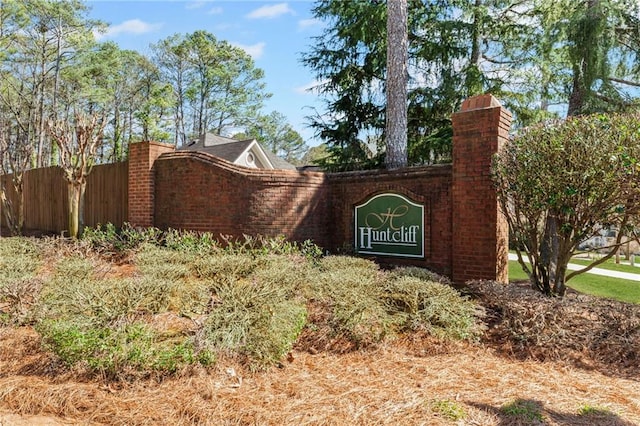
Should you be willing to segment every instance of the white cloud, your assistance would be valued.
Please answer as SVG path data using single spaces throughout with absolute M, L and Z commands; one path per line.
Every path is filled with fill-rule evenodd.
M 204 1 L 192 1 L 187 3 L 185 7 L 187 10 L 191 10 L 200 8 L 204 6 L 206 2 Z
M 159 30 L 162 26 L 161 22 L 153 24 L 145 22 L 139 19 L 123 21 L 121 24 L 109 26 L 104 33 L 94 33 L 96 40 L 100 40 L 104 38 L 115 37 L 122 34 L 143 34 L 153 32 Z
M 261 42 L 251 45 L 245 45 L 235 42 L 230 43 L 236 47 L 242 49 L 254 59 L 258 59 L 263 55 L 266 44 L 265 42 Z
M 270 19 L 287 14 L 295 15 L 294 10 L 289 7 L 288 3 L 279 3 L 272 5 L 266 5 L 254 10 L 247 15 L 246 14 L 246 18 L 251 19 Z
M 223 12 L 223 8 L 221 7 L 214 7 L 208 11 L 207 14 L 212 15 L 222 14 Z
M 313 18 L 311 19 L 303 19 L 298 21 L 298 29 L 299 31 L 303 31 L 309 28 L 310 28 L 321 25 L 321 21 L 318 19 Z

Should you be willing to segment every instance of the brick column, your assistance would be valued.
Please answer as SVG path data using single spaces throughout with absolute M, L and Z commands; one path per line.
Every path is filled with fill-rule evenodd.
M 156 159 L 161 155 L 168 152 L 173 152 L 175 148 L 171 145 L 147 141 L 131 144 L 129 148 L 128 185 L 128 222 L 135 227 L 149 227 L 154 226 L 154 196 L 155 192 L 154 183 L 154 172 L 153 165 Z
M 474 279 L 494 280 L 507 283 L 508 279 L 508 226 L 506 220 L 500 210 L 491 176 L 492 157 L 508 140 L 508 135 L 511 124 L 511 115 L 492 95 L 486 94 L 470 98 L 463 102 L 461 110 L 453 115 L 453 185 L 452 194 L 453 206 L 452 228 L 453 232 L 452 251 L 452 278 L 454 282 L 459 283 Z

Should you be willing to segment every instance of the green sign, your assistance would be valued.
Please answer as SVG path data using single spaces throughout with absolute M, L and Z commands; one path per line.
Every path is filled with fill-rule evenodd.
M 362 254 L 420 258 L 424 258 L 424 206 L 413 202 L 401 195 L 390 193 L 385 193 L 374 196 L 362 204 L 355 207 L 355 224 L 354 235 L 356 252 Z

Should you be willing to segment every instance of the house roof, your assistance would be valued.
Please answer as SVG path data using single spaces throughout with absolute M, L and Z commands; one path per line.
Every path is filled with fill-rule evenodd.
M 238 140 L 208 133 L 206 133 L 190 143 L 177 149 L 184 150 L 204 152 L 221 158 L 231 162 L 236 162 L 241 156 L 245 152 L 255 144 L 275 169 L 279 169 L 296 170 L 294 166 L 265 148 L 254 139 Z

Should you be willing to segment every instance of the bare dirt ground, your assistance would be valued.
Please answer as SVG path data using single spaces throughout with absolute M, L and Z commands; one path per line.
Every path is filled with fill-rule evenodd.
M 294 351 L 281 367 L 252 374 L 230 361 L 221 360 L 213 371 L 195 370 L 170 379 L 136 381 L 131 383 L 111 382 L 93 377 L 84 377 L 79 371 L 66 371 L 40 349 L 38 335 L 29 327 L 0 329 L 0 425 L 56 425 L 79 424 L 148 425 L 396 425 L 514 425 L 537 424 L 562 425 L 640 425 L 640 378 L 627 378 L 562 365 L 558 362 L 519 361 L 502 356 L 480 345 L 458 344 L 436 349 L 426 340 L 396 341 L 373 350 L 338 354 Z M 501 408 L 518 400 L 527 401 L 542 410 L 544 421 L 525 419 L 506 414 Z M 451 420 L 436 406 L 445 399 L 465 409 L 466 415 L 463 420 Z M 586 416 L 577 414 L 584 407 L 594 407 L 609 412 Z

